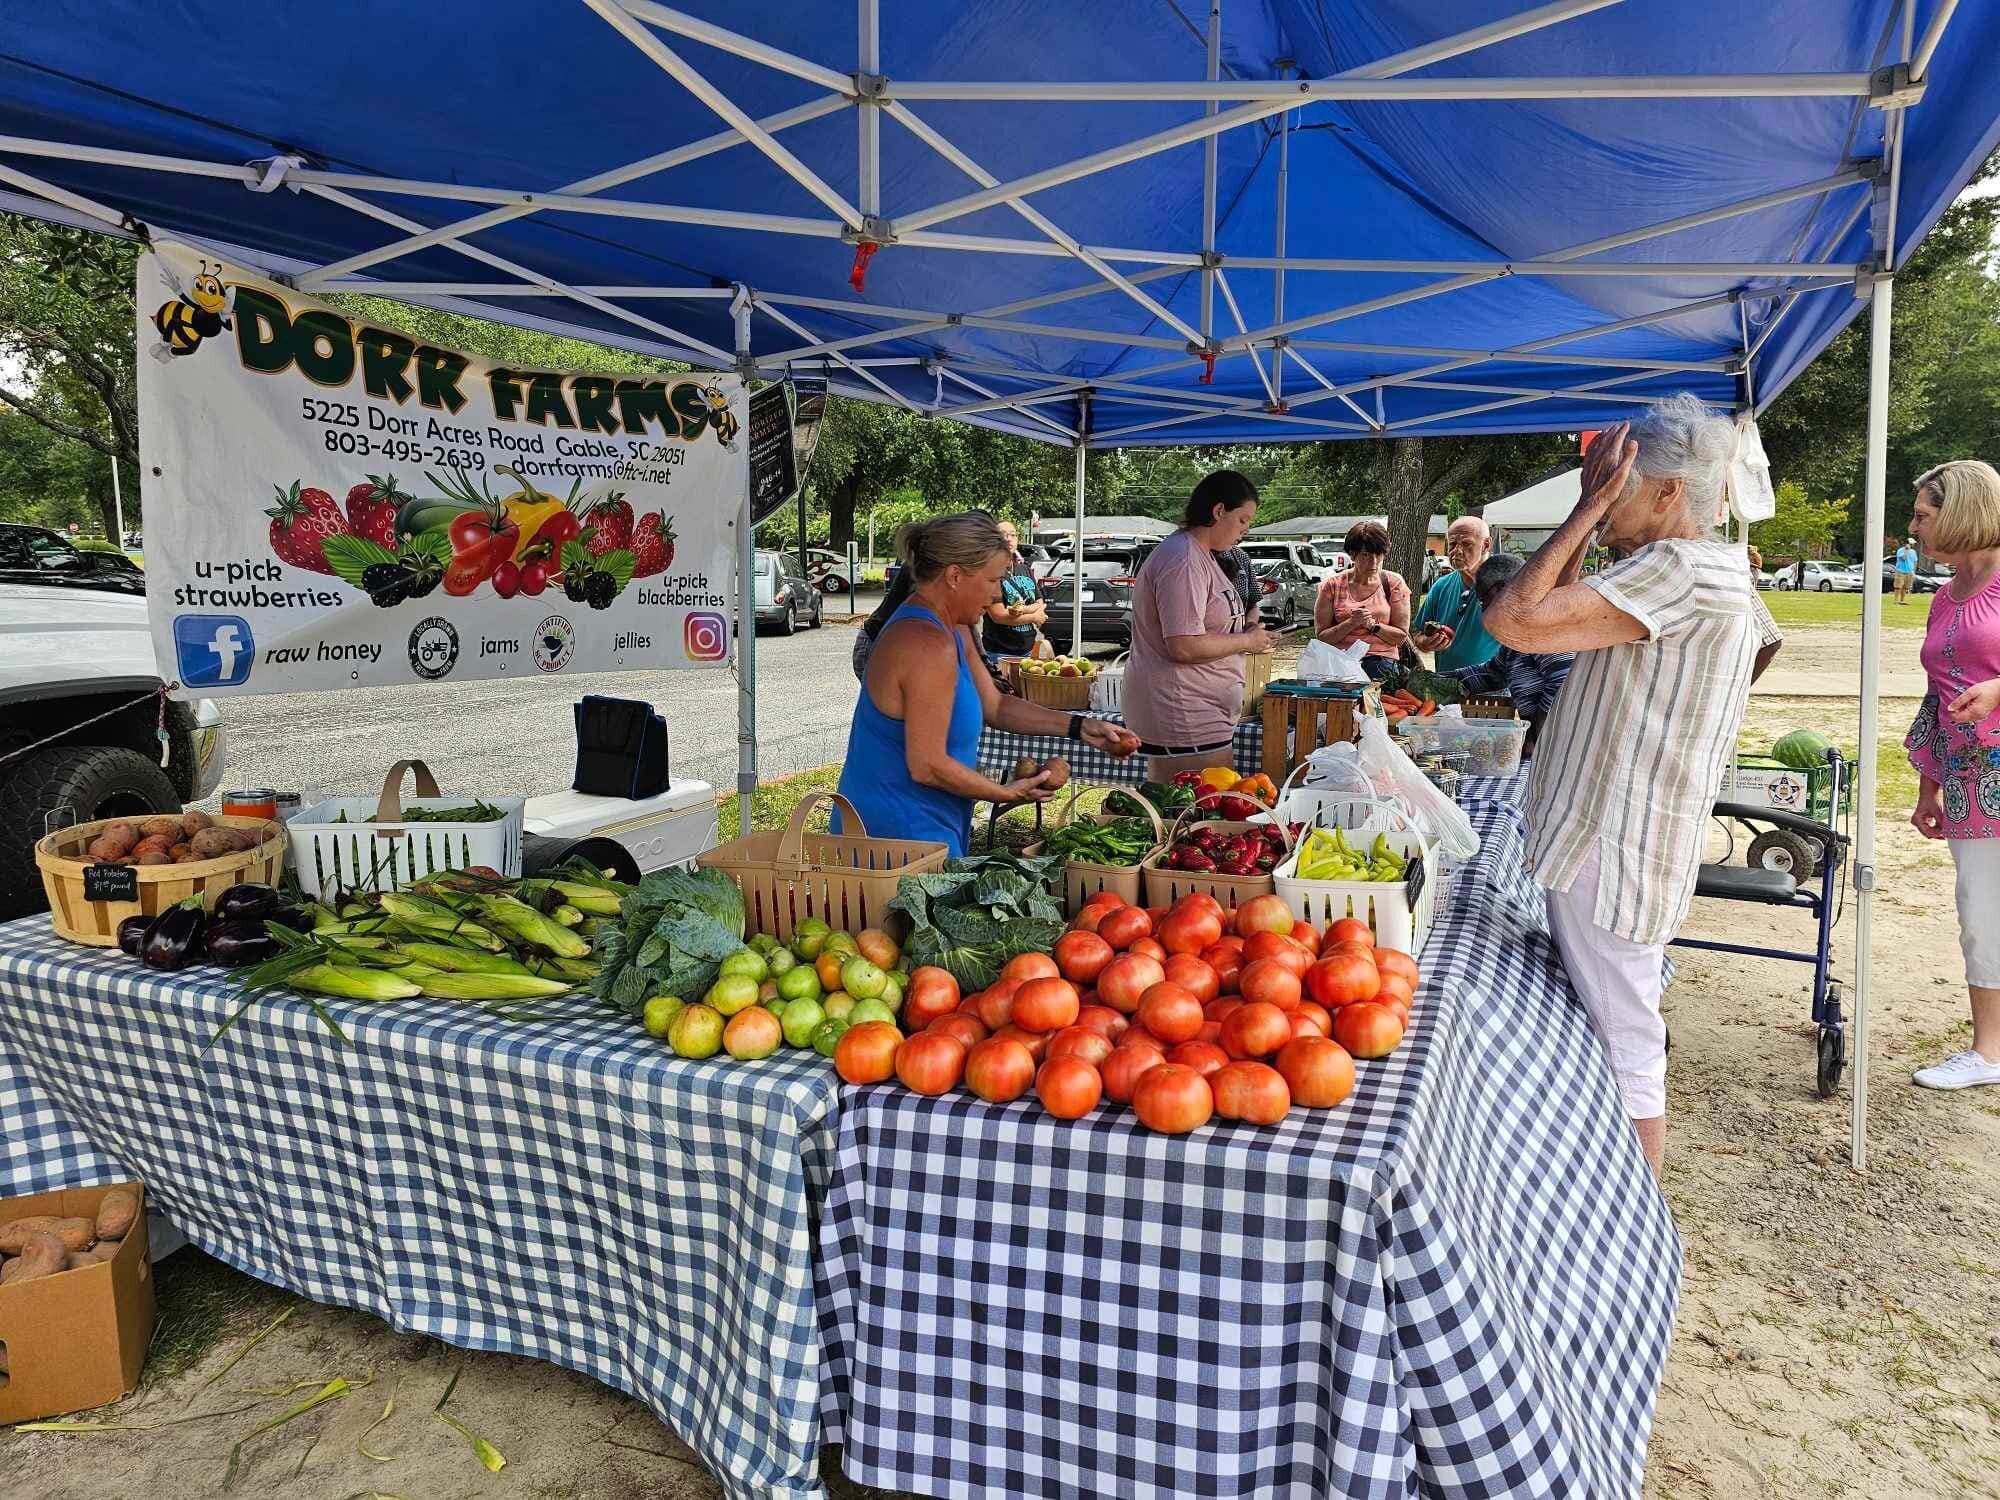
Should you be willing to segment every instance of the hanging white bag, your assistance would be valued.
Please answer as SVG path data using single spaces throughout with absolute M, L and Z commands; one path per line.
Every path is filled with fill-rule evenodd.
M 1296 670 L 1298 681 L 1313 683 L 1331 683 L 1349 685 L 1365 685 L 1369 680 L 1360 663 L 1367 650 L 1366 641 L 1358 641 L 1345 648 L 1337 648 L 1317 639 L 1308 642 L 1302 650 Z
M 1383 721 L 1371 717 L 1360 720 L 1359 760 L 1371 783 L 1379 790 L 1392 785 L 1395 800 L 1406 809 L 1442 854 L 1461 861 L 1472 859 L 1478 852 L 1481 843 L 1470 821 L 1453 799 L 1438 789 L 1391 738 Z

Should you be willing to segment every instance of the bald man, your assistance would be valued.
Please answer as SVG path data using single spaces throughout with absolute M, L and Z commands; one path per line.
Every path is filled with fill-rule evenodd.
M 1500 646 L 1484 629 L 1481 606 L 1473 581 L 1479 568 L 1491 553 L 1491 533 L 1483 518 L 1466 516 L 1452 522 L 1447 532 L 1447 554 L 1453 569 L 1430 587 L 1412 624 L 1411 642 L 1417 650 L 1435 653 L 1437 671 L 1452 672 L 1483 665 L 1495 656 Z

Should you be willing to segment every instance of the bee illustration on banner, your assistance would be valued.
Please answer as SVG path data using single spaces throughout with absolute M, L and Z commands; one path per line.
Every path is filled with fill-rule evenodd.
M 205 340 L 233 327 L 235 287 L 225 288 L 219 276 L 220 264 L 211 270 L 209 261 L 200 261 L 200 270 L 189 287 L 182 287 L 172 271 L 162 263 L 162 270 L 177 294 L 176 299 L 163 303 L 152 318 L 162 340 L 152 348 L 153 357 L 162 362 L 194 353 Z
M 730 408 L 728 397 L 717 385 L 701 386 L 701 394 L 708 409 L 708 423 L 715 431 L 722 446 L 733 451 L 739 428 L 738 420 Z

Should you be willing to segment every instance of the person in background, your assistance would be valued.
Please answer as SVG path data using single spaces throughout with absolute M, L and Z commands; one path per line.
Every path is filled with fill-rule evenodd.
M 1528 724 L 1523 753 L 1532 754 L 1545 720 L 1569 674 L 1576 655 L 1572 652 L 1532 653 L 1501 645 L 1488 662 L 1450 672 L 1468 692 L 1485 694 L 1505 691 L 1511 699 L 1517 716 Z M 1475 574 L 1475 589 L 1482 610 L 1490 606 L 1503 587 L 1527 566 L 1521 557 L 1504 553 L 1486 559 Z
M 838 788 L 873 836 L 942 842 L 955 858 L 967 853 L 973 802 L 1045 801 L 1053 794 L 1047 770 L 1002 784 L 977 770 L 979 739 L 987 722 L 1022 734 L 1063 735 L 1121 758 L 1138 749 L 1137 737 L 1120 726 L 1001 695 L 984 669 L 972 631 L 996 597 L 1014 555 L 990 516 L 964 513 L 903 528 L 896 546 L 912 584 L 907 600 L 891 613 L 867 662 Z
M 1412 643 L 1417 651 L 1435 653 L 1437 671 L 1450 672 L 1486 663 L 1497 652 L 1499 643 L 1486 631 L 1474 581 L 1478 569 L 1491 553 L 1491 533 L 1484 519 L 1468 515 L 1452 522 L 1446 533 L 1447 553 L 1452 569 L 1429 588 L 1413 623 Z
M 1027 656 L 1033 649 L 1039 627 L 1047 622 L 1047 607 L 1031 567 L 1020 557 L 1017 531 L 1012 522 L 1001 519 L 996 525 L 1008 548 L 1010 562 L 1008 571 L 1000 581 L 1000 598 L 988 608 L 981 628 L 984 651 L 995 656 Z
M 1240 544 L 1215 553 L 1215 560 L 1240 594 L 1246 617 L 1256 617 L 1261 592 L 1250 557 Z
M 1913 1074 L 1916 1085 L 1949 1090 L 2000 1083 L 2000 893 L 2000 473 L 1984 462 L 1963 459 L 1938 466 L 1918 477 L 1912 526 L 1925 554 L 1952 567 L 1955 576 L 1932 597 L 1921 658 L 1930 686 L 1905 741 L 1910 760 L 1922 779 L 1912 823 L 1927 838 L 1947 841 L 1956 870 L 1955 894 L 1972 1021 L 1971 1046 Z
M 1181 770 L 1231 764 L 1235 727 L 1241 715 L 1247 656 L 1270 650 L 1270 638 L 1217 558 L 1238 544 L 1253 522 L 1258 502 L 1255 486 L 1241 473 L 1220 469 L 1197 483 L 1187 504 L 1181 528 L 1161 542 L 1142 565 L 1133 586 L 1131 647 L 1122 693 L 1122 711 L 1150 759 L 1148 775 L 1158 782 Z
M 1347 648 L 1362 639 L 1368 643 L 1361 664 L 1371 679 L 1378 679 L 1398 658 L 1399 650 L 1409 635 L 1411 592 L 1403 577 L 1382 567 L 1390 546 L 1389 533 L 1381 523 L 1369 520 L 1356 523 L 1347 533 L 1344 546 L 1353 566 L 1348 572 L 1331 574 L 1321 582 L 1316 598 L 1314 624 L 1317 638 L 1336 648 Z
M 1648 1163 L 1660 1170 L 1665 1144 L 1666 1027 L 1661 1014 L 1664 950 L 1691 908 L 1710 812 L 1736 749 L 1755 654 L 1754 591 L 1741 553 L 1714 535 L 1737 442 L 1734 423 L 1683 393 L 1656 404 L 1634 425 L 1620 424 L 1598 435 L 1584 461 L 1580 500 L 1568 519 L 1484 611 L 1484 624 L 1500 644 L 1526 653 L 1576 652 L 1571 672 L 1544 725 L 1526 799 L 1527 860 L 1546 897 L 1549 930 L 1599 1038 Z M 1586 579 L 1579 574 L 1593 542 L 1621 553 L 1621 560 Z
M 1918 557 L 1918 552 L 1914 536 L 1894 553 L 1893 580 L 1895 597 L 1899 605 L 1906 605 L 1913 585 Z
M 1746 555 L 1751 573 L 1753 614 L 1757 636 L 1757 647 L 1753 662 L 1751 680 L 1753 684 L 1761 677 L 1782 646 L 1783 640 L 1782 632 L 1757 590 L 1758 581 L 1761 576 L 1761 555 L 1756 547 L 1746 545 Z
M 889 585 L 882 600 L 857 632 L 851 659 L 856 680 L 865 682 L 867 664 L 875 644 L 889 620 L 909 597 L 914 583 L 907 568 L 899 568 L 894 579 Z

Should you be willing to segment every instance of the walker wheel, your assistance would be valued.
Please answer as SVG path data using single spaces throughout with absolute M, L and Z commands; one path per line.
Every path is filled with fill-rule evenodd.
M 1831 1098 L 1837 1092 L 1845 1065 L 1844 1029 L 1823 1026 L 1818 1033 L 1817 1048 L 1817 1092 L 1820 1098 Z

